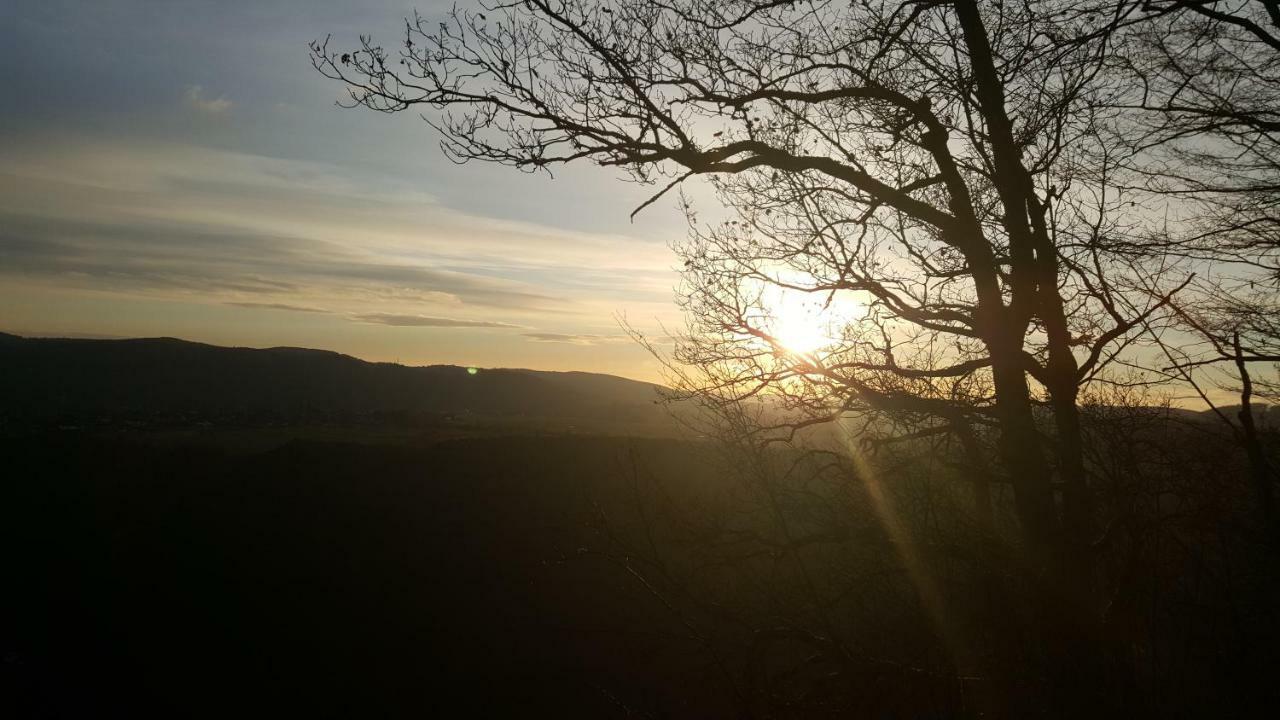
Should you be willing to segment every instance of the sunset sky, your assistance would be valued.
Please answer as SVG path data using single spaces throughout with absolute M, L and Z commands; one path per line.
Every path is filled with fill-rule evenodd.
M 439 153 L 436 134 L 412 112 L 391 116 L 334 107 L 343 90 L 311 69 L 306 42 L 332 33 L 335 45 L 352 45 L 360 32 L 393 46 L 405 14 L 443 14 L 453 0 L 419 2 L 146 0 L 17 0 L 0 4 L 0 66 L 6 67 L 6 101 L 0 105 L 0 330 L 28 335 L 171 336 L 218 344 L 260 346 L 292 345 L 330 349 L 373 360 L 590 370 L 653 379 L 657 369 L 646 353 L 620 334 L 618 314 L 646 331 L 680 322 L 671 298 L 677 280 L 667 242 L 684 234 L 683 222 L 668 201 L 656 204 L 631 223 L 627 214 L 647 197 L 646 191 L 596 167 L 569 168 L 552 179 L 479 164 L 453 165 Z

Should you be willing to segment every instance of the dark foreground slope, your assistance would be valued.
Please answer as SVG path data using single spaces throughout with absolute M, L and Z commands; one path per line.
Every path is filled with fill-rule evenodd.
M 722 690 L 705 691 L 695 643 L 652 632 L 669 626 L 664 610 L 621 569 L 587 555 L 600 547 L 588 530 L 601 507 L 621 521 L 630 495 L 626 469 L 637 455 L 650 471 L 698 484 L 705 474 L 699 452 L 677 442 L 578 438 L 482 438 L 413 448 L 296 442 L 265 453 L 231 455 L 214 450 L 133 445 L 65 435 L 0 443 L 9 478 L 0 486 L 0 523 L 4 528 L 0 712 L 4 717 L 246 717 L 623 716 L 629 707 L 683 708 L 685 716 L 719 715 Z
M 924 442 L 844 455 L 733 443 L 634 437 L 637 427 L 609 407 L 651 408 L 651 387 L 600 376 L 398 368 L 302 350 L 243 351 L 164 341 L 81 344 L 0 337 L 0 405 L 9 421 L 0 439 L 0 717 L 759 717 L 982 718 L 1071 717 L 1080 665 L 1056 653 L 1063 628 L 1058 594 L 1039 580 L 1019 551 L 975 522 L 968 477 Z M 1107 605 L 1098 632 L 1111 671 L 1088 691 L 1104 705 L 1087 717 L 1269 717 L 1280 702 L 1280 579 L 1273 546 L 1255 530 L 1245 456 L 1217 424 L 1161 411 L 1091 407 L 1087 415 L 1100 516 L 1118 519 L 1095 544 Z M 1009 494 L 997 489 L 993 510 L 1002 528 L 1014 521 Z
M 624 571 L 594 557 L 593 520 L 604 506 L 615 519 L 628 515 L 634 466 L 696 485 L 705 474 L 703 451 L 688 443 L 635 437 L 672 434 L 653 385 L 602 375 L 379 364 L 315 350 L 222 348 L 170 339 L 104 340 L 30 339 L 0 334 L 0 568 L 0 717 L 409 717 L 544 714 L 598 717 L 641 705 L 680 708 L 699 716 L 724 695 L 697 690 L 696 650 L 680 639 L 654 640 L 626 628 L 664 628 L 660 610 Z

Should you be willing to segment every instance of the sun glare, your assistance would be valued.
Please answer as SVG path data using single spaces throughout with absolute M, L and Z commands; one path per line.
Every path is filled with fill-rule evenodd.
M 772 333 L 786 349 L 799 354 L 808 354 L 818 350 L 831 342 L 822 326 L 821 312 L 791 305 L 787 305 L 775 310 L 775 327 Z
M 849 301 L 826 304 L 826 295 L 774 288 L 769 288 L 763 295 L 764 310 L 768 320 L 766 330 L 785 349 L 795 354 L 806 355 L 820 352 L 837 344 L 841 325 L 854 319 L 856 308 L 848 307 Z

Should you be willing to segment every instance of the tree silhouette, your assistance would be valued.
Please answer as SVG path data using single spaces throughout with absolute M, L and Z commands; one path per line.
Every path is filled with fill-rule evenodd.
M 1111 60 L 1114 69 L 1136 80 L 1132 90 L 1114 103 L 1133 118 L 1123 140 L 1133 152 L 1127 163 L 1134 185 L 1171 200 L 1183 221 L 1164 230 L 1167 253 L 1191 259 L 1212 270 L 1178 306 L 1176 318 L 1183 333 L 1161 343 L 1172 372 L 1198 390 L 1203 382 L 1239 391 L 1240 409 L 1235 419 L 1217 411 L 1247 452 L 1262 524 L 1275 543 L 1280 531 L 1273 498 L 1275 478 L 1252 407 L 1255 395 L 1275 401 L 1275 367 L 1280 358 L 1280 328 L 1276 324 L 1276 283 L 1280 281 L 1280 86 L 1280 5 L 1271 0 L 1208 3 L 1173 0 L 1141 4 L 1142 22 L 1134 26 Z M 1212 398 L 1199 392 L 1212 407 Z
M 312 47 L 317 69 L 347 84 L 352 103 L 389 113 L 428 104 L 442 111 L 428 121 L 443 133 L 445 153 L 458 160 L 482 159 L 533 171 L 583 159 L 622 169 L 641 182 L 664 182 L 658 195 L 694 175 L 707 176 L 737 218 L 699 232 L 684 250 L 690 290 L 686 304 L 704 335 L 684 356 L 702 364 L 747 362 L 749 370 L 734 377 L 743 394 L 799 377 L 820 391 L 830 416 L 856 408 L 904 410 L 930 417 L 943 426 L 980 424 L 995 427 L 1004 474 L 1013 485 L 1025 538 L 1048 565 L 1090 524 L 1077 406 L 1079 389 L 1155 308 L 1126 296 L 1127 272 L 1143 258 L 1099 234 L 1121 227 L 1113 212 L 1122 202 L 1105 169 L 1081 164 L 1101 141 L 1101 73 L 1108 35 L 1058 44 L 1059 35 L 1086 36 L 1088 16 L 1066 2 L 980 9 L 977 3 L 620 2 L 611 5 L 533 0 L 456 13 L 437 25 L 417 16 L 407 23 L 402 50 L 394 56 L 366 38 L 354 53 L 332 53 L 324 42 Z M 839 343 L 821 353 L 793 353 L 753 319 L 749 282 L 820 296 L 827 305 L 851 293 L 867 312 L 840 330 Z M 1041 391 L 1051 405 L 1053 441 L 1047 444 L 1033 404 Z M 1054 505 L 1055 473 L 1064 490 L 1061 513 Z M 797 280 L 779 279 L 779 266 Z
M 355 51 L 331 51 L 328 39 L 311 45 L 315 68 L 348 88 L 349 104 L 391 113 L 427 105 L 447 156 L 456 161 L 484 160 L 535 173 L 580 160 L 616 169 L 656 191 L 636 212 L 695 177 L 707 182 L 730 217 L 701 224 L 694 203 L 680 195 L 692 231 L 676 249 L 684 263 L 683 307 L 690 322 L 675 351 L 686 391 L 727 406 L 766 396 L 790 414 L 759 429 L 776 437 L 851 416 L 867 420 L 868 443 L 891 443 L 945 437 L 959 445 L 980 522 L 991 525 L 991 484 L 1011 487 L 1021 547 L 1062 619 L 1055 652 L 1087 679 L 1101 652 L 1084 628 L 1097 627 L 1107 598 L 1098 592 L 1097 551 L 1119 519 L 1098 513 L 1081 410 L 1082 394 L 1160 381 L 1157 346 L 1182 319 L 1178 293 L 1205 295 L 1218 279 L 1197 286 L 1218 235 L 1236 238 L 1241 265 L 1271 267 L 1273 225 L 1274 164 L 1247 154 L 1274 136 L 1271 89 L 1228 95 L 1241 106 L 1222 107 L 1223 90 L 1248 79 L 1249 66 L 1222 65 L 1256 30 L 1256 22 L 1221 20 L 1211 3 L 1046 0 L 1023 3 L 717 0 L 523 0 L 452 12 L 444 22 L 410 18 L 397 53 L 364 36 Z M 1190 237 L 1160 225 L 1166 209 L 1182 208 L 1193 189 L 1202 202 L 1255 215 Z M 779 296 L 795 296 L 826 324 L 819 343 L 801 348 L 787 339 Z M 1196 184 L 1197 167 L 1221 161 L 1223 144 L 1247 150 L 1240 185 Z M 1192 66 L 1178 65 L 1179 47 L 1209 48 Z M 1216 145 L 1187 146 L 1186 138 L 1211 135 Z M 1273 64 L 1255 68 L 1274 81 Z

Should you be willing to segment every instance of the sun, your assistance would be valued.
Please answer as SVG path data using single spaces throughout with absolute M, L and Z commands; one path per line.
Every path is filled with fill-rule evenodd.
M 783 347 L 792 352 L 799 354 L 809 354 L 819 350 L 831 343 L 831 338 L 824 332 L 820 319 L 811 313 L 796 311 L 789 307 L 778 313 L 773 334 Z
M 799 355 L 807 355 L 818 352 L 835 344 L 832 329 L 833 318 L 829 307 L 825 306 L 822 298 L 810 293 L 773 288 L 763 299 L 768 320 L 766 331 L 786 350 Z

